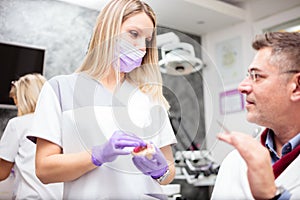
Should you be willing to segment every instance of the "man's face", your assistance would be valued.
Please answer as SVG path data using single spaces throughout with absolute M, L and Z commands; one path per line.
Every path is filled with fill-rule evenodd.
M 243 80 L 240 84 L 238 88 L 240 92 L 246 95 L 247 120 L 254 123 L 264 126 L 268 127 L 272 127 L 272 125 L 282 121 L 281 119 L 285 116 L 289 104 L 289 100 L 287 86 L 287 82 L 284 73 L 280 73 L 279 69 L 275 66 L 272 66 L 269 62 L 271 54 L 271 48 L 264 48 L 258 51 L 248 69 L 248 77 Z

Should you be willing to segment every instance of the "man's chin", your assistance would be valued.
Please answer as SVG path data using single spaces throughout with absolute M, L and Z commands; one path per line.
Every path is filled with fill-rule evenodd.
M 256 123 L 257 120 L 256 119 L 254 115 L 248 112 L 247 115 L 246 119 L 247 119 L 248 122 L 252 123 Z

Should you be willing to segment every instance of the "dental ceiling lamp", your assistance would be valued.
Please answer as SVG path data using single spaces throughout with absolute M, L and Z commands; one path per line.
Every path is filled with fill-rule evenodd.
M 163 73 L 167 74 L 180 76 L 181 75 L 187 75 L 199 71 L 203 67 L 203 63 L 201 59 L 195 57 L 195 53 L 194 48 L 191 44 L 187 43 L 180 42 L 179 37 L 172 32 L 167 33 L 163 34 L 157 36 L 157 45 L 161 50 L 161 60 L 159 61 L 160 71 Z

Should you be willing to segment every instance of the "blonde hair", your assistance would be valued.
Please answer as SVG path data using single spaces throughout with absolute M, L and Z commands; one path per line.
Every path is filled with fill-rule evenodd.
M 121 33 L 121 27 L 123 22 L 134 15 L 143 12 L 151 19 L 155 28 L 156 26 L 156 17 L 151 7 L 147 4 L 139 0 L 112 0 L 100 13 L 97 19 L 97 22 L 92 36 L 87 54 L 81 66 L 75 72 L 85 72 L 92 77 L 96 79 L 101 79 L 107 76 L 110 72 L 112 64 L 115 59 L 116 47 L 115 49 L 116 39 Z M 153 32 L 152 39 L 147 45 L 146 50 L 146 54 L 143 59 L 142 65 L 129 73 L 125 75 L 126 80 L 137 86 L 141 91 L 150 95 L 154 101 L 164 105 L 168 110 L 170 106 L 163 95 L 162 84 L 162 79 L 158 65 L 158 52 L 156 46 L 156 29 Z M 117 81 L 119 81 L 118 74 L 117 72 Z
M 12 86 L 10 91 L 9 96 L 14 99 L 16 104 L 18 108 L 18 116 L 24 115 L 26 114 L 33 113 L 35 109 L 39 94 L 43 85 L 46 81 L 45 77 L 40 74 L 35 73 L 33 74 L 28 74 L 21 77 L 16 81 L 12 82 Z

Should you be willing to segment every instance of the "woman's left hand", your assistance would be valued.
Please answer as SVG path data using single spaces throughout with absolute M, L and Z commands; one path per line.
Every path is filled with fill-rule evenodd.
M 155 151 L 155 153 L 153 154 L 151 159 L 145 156 L 135 156 L 133 157 L 133 161 L 136 167 L 142 172 L 146 175 L 150 175 L 153 179 L 157 179 L 164 175 L 167 171 L 169 167 L 168 166 L 167 161 L 160 149 L 155 146 L 154 145 Z

